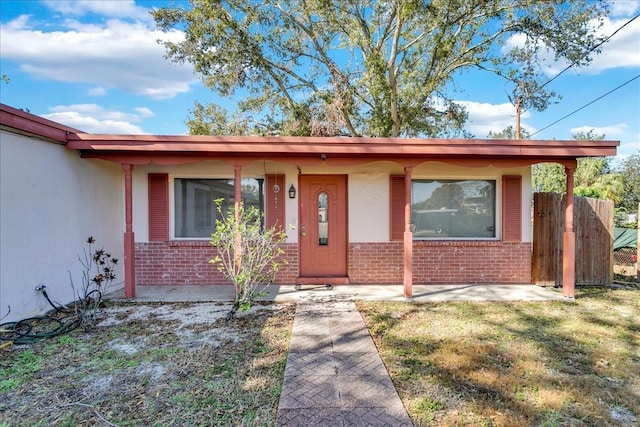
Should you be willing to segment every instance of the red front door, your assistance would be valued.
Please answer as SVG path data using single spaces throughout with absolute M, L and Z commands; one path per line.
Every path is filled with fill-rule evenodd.
M 299 185 L 300 192 L 299 205 L 299 257 L 300 279 L 317 279 L 320 283 L 322 278 L 342 278 L 346 280 L 347 274 L 347 244 L 348 240 L 347 223 L 347 175 L 301 175 Z

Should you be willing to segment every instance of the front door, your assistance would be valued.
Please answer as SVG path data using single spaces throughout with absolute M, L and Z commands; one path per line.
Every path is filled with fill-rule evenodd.
M 299 183 L 300 192 L 299 205 L 299 260 L 300 282 L 307 282 L 332 283 L 332 280 L 321 280 L 330 278 L 347 280 L 347 244 L 348 240 L 347 223 L 347 175 L 301 175 Z

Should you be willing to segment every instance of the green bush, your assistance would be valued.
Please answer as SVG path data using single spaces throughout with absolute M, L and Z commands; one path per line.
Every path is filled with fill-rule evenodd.
M 237 219 L 235 211 L 231 211 L 225 216 L 222 209 L 222 200 L 215 201 L 221 218 L 216 220 L 216 228 L 211 237 L 211 244 L 217 248 L 218 254 L 209 261 L 212 265 L 216 265 L 218 269 L 235 287 L 235 297 L 234 304 L 227 318 L 232 319 L 238 310 L 243 311 L 248 310 L 257 298 L 263 295 L 264 288 L 273 282 L 276 274 L 286 261 L 281 257 L 284 253 L 279 244 L 286 242 L 286 234 L 281 227 L 262 228 L 262 215 L 258 209 L 251 205 L 247 210 L 240 202 Z

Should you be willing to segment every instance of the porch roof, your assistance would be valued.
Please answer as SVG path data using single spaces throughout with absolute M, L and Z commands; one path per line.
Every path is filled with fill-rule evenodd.
M 342 137 L 296 137 L 151 135 L 111 135 L 89 134 L 0 104 L 0 124 L 5 128 L 11 128 L 18 132 L 34 134 L 63 143 L 70 149 L 78 150 L 83 157 L 99 158 L 124 163 L 130 162 L 136 164 L 154 161 L 165 163 L 197 161 L 207 158 L 263 159 L 276 158 L 319 158 L 324 154 L 327 158 L 418 161 L 435 160 L 489 159 L 518 160 L 524 163 L 573 160 L 580 157 L 614 156 L 620 141 L 536 140 L 457 139 Z

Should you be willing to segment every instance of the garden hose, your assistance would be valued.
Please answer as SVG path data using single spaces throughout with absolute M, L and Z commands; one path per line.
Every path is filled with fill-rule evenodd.
M 56 305 L 49 297 L 45 289 L 45 285 L 40 285 L 35 289 L 42 293 L 45 298 L 58 315 L 55 317 L 50 315 L 36 316 L 13 322 L 0 323 L 0 341 L 7 341 L 0 346 L 0 349 L 10 345 L 10 343 L 19 344 L 28 344 L 42 339 L 54 337 L 68 333 L 77 328 L 82 324 L 82 318 L 67 307 Z M 101 292 L 97 290 L 93 290 L 86 295 L 83 300 L 86 304 L 92 300 L 100 302 L 102 298 Z

